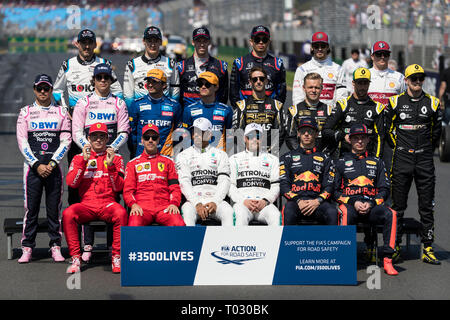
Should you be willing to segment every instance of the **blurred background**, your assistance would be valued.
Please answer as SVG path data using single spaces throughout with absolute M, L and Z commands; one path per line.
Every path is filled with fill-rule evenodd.
M 143 49 L 142 33 L 146 26 L 153 25 L 159 26 L 164 33 L 163 52 L 177 59 L 181 59 L 192 54 L 191 38 L 193 29 L 200 26 L 208 26 L 212 36 L 212 53 L 229 62 L 249 51 L 249 32 L 254 25 L 261 24 L 268 26 L 272 33 L 271 50 L 282 58 L 288 70 L 288 87 L 292 84 L 293 73 L 298 65 L 310 60 L 309 49 L 311 35 L 316 31 L 326 31 L 331 39 L 332 59 L 339 64 L 350 57 L 351 48 L 359 48 L 370 64 L 369 49 L 374 42 L 380 40 L 387 41 L 393 50 L 391 57 L 397 64 L 397 69 L 402 72 L 407 64 L 420 63 L 429 73 L 432 87 L 437 87 L 439 80 L 438 74 L 449 65 L 450 0 L 396 0 L 392 1 L 332 0 L 317 1 L 303 0 L 161 0 L 143 1 L 139 0 L 123 1 L 114 0 L 102 1 L 28 1 L 0 1 L 0 52 L 18 53 L 29 52 L 63 52 L 73 49 L 73 42 L 80 29 L 89 28 L 97 33 L 98 43 L 97 53 L 138 55 Z

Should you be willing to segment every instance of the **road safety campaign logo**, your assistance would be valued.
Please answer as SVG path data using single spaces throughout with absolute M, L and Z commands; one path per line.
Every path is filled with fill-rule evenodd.
M 211 252 L 211 254 L 217 261 L 219 263 L 226 265 L 228 264 L 241 265 L 250 261 L 255 260 L 263 259 L 267 256 L 265 251 L 259 251 L 255 245 L 223 245 L 220 250 Z

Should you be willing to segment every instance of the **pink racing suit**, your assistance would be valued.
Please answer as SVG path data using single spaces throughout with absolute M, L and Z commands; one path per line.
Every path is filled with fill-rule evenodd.
M 25 106 L 20 111 L 17 123 L 17 138 L 19 149 L 25 158 L 23 175 L 24 197 L 24 206 L 25 210 L 22 239 L 22 246 L 34 248 L 37 231 L 37 225 L 43 188 L 46 194 L 46 205 L 50 242 L 50 246 L 56 245 L 61 246 L 61 231 L 60 216 L 62 201 L 63 185 L 62 181 L 63 177 L 59 164 L 69 149 L 71 141 L 71 122 L 66 108 L 52 104 L 47 107 L 42 107 L 35 102 L 31 105 Z M 47 165 L 51 163 L 54 168 L 48 178 L 42 178 L 37 171 L 39 164 Z
M 83 98 L 79 99 L 73 112 L 72 121 L 72 132 L 74 142 L 82 149 L 84 145 L 88 144 L 87 135 L 89 129 L 92 124 L 100 122 L 106 124 L 110 138 L 108 144 L 117 152 L 120 147 L 126 143 L 130 130 L 128 112 L 125 102 L 121 99 L 111 94 L 104 98 L 99 96 L 94 92 Z

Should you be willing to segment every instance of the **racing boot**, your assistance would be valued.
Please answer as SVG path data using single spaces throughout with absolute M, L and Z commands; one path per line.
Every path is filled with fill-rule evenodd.
M 385 273 L 392 276 L 398 275 L 398 271 L 393 267 L 392 260 L 391 258 L 385 257 L 383 261 L 383 265 Z
M 394 263 L 396 263 L 400 261 L 401 261 L 401 250 L 399 245 L 396 245 L 395 247 L 395 251 L 392 256 L 392 259 Z
M 55 262 L 64 262 L 65 260 L 61 253 L 61 249 L 60 246 L 57 246 L 55 245 L 51 247 L 50 250 L 52 254 L 52 257 Z
M 28 247 L 22 247 L 22 256 L 18 259 L 18 263 L 27 263 L 31 261 L 32 253 L 32 248 Z
M 90 261 L 92 253 L 93 247 L 90 245 L 85 245 L 83 249 L 83 253 L 81 257 L 82 260 L 87 263 Z
M 81 271 L 81 265 L 80 256 L 78 255 L 74 256 L 73 256 L 71 260 L 72 260 L 72 264 L 68 267 L 66 272 L 70 274 L 76 273 Z
M 115 273 L 119 273 L 121 272 L 120 259 L 120 255 L 114 255 L 112 258 L 112 272 Z
M 439 265 L 442 263 L 435 257 L 433 249 L 431 246 L 426 246 L 428 247 L 424 247 L 422 253 L 422 258 L 421 258 L 423 262 L 435 265 Z

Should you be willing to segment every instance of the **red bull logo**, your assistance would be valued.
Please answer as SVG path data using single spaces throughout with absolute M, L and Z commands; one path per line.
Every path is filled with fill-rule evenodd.
M 377 193 L 377 188 L 374 187 L 374 183 L 373 179 L 370 179 L 364 176 L 360 176 L 352 180 L 348 180 L 350 181 L 345 189 L 345 194 L 348 195 L 356 195 L 361 194 L 369 196 L 375 196 Z
M 298 175 L 295 175 L 295 177 L 294 182 L 301 181 L 305 182 L 309 182 L 314 181 L 319 182 L 319 176 L 309 171 L 306 171 Z
M 303 184 L 302 185 L 294 184 L 292 186 L 292 191 L 296 192 L 303 191 L 309 191 L 320 192 L 321 187 L 319 176 L 309 171 L 306 171 L 294 177 L 294 183 L 297 182 L 303 182 Z
M 364 176 L 360 176 L 352 180 L 349 180 L 348 186 L 357 186 L 364 187 L 369 186 L 369 185 L 373 187 L 374 186 L 374 182 L 373 179 L 370 179 Z

